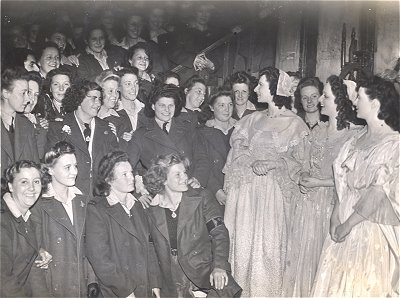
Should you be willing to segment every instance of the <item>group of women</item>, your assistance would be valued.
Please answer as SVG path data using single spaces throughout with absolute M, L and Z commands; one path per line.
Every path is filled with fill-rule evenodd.
M 13 66 L 2 70 L 2 135 L 1 266 L 1 296 L 68 297 L 260 297 L 399 296 L 399 240 L 399 96 L 393 83 L 377 76 L 356 83 L 331 75 L 324 84 L 316 77 L 297 79 L 274 67 L 261 69 L 257 80 L 243 71 L 233 74 L 222 87 L 208 95 L 210 88 L 203 78 L 195 74 L 183 83 L 178 74 L 168 71 L 155 75 L 151 74 L 152 54 L 149 45 L 141 41 L 125 50 L 122 46 L 131 45 L 138 18 L 132 15 L 127 21 L 127 34 L 120 46 L 106 45 L 106 31 L 100 26 L 89 26 L 86 37 L 87 47 L 82 55 L 65 57 L 65 42 L 61 42 L 63 32 L 55 27 L 47 43 L 40 48 L 37 65 L 32 51 L 25 49 L 14 55 Z M 208 60 L 195 56 L 199 65 Z

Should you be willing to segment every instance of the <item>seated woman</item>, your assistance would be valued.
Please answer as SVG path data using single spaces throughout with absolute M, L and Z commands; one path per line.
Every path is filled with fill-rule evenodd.
M 289 77 L 286 73 L 273 67 L 268 67 L 260 71 L 260 80 L 255 90 L 259 101 L 268 103 L 268 110 L 255 112 L 241 120 L 236 124 L 230 140 L 231 148 L 224 170 L 225 176 L 225 188 L 227 195 L 225 210 L 225 222 L 231 238 L 230 253 L 230 259 L 233 275 L 243 289 L 243 297 L 285 296 L 283 280 L 283 274 L 285 269 L 287 240 L 290 236 L 293 211 L 301 197 L 298 181 L 305 157 L 305 138 L 309 131 L 303 121 L 291 111 L 291 99 L 287 82 Z
M 1 263 L 1 278 L 0 297 L 32 297 L 32 287 L 37 286 L 30 278 L 31 268 L 37 266 L 43 269 L 47 269 L 52 256 L 42 249 L 39 251 L 40 243 L 38 243 L 34 229 L 34 224 L 32 221 L 30 209 L 35 203 L 41 194 L 42 188 L 46 186 L 41 170 L 40 164 L 30 161 L 22 160 L 17 162 L 5 170 L 4 181 L 4 185 L 2 185 L 1 214 L 0 218 L 1 226 L 1 239 L 0 243 Z M 37 279 L 40 280 L 45 277 L 43 275 Z M 47 295 L 49 293 L 41 293 Z
M 358 85 L 358 96 L 355 101 L 357 116 L 365 120 L 367 124 L 365 128 L 348 140 L 340 150 L 333 167 L 337 195 L 330 221 L 330 236 L 326 237 L 313 287 L 312 295 L 318 297 L 329 296 L 344 297 L 390 297 L 399 295 L 399 245 L 400 221 L 399 198 L 399 171 L 400 127 L 399 123 L 400 115 L 399 96 L 392 83 L 376 76 Z
M 131 193 L 134 189 L 134 178 L 131 165 L 126 153 L 119 151 L 115 151 L 104 156 L 100 162 L 95 190 L 96 197 L 89 203 L 86 227 L 86 247 L 89 260 L 99 281 L 101 292 L 104 297 L 152 297 L 152 290 L 160 298 L 160 270 L 153 246 L 150 242 L 150 226 L 142 206 Z
M 79 65 L 77 71 L 78 77 L 94 82 L 96 77 L 104 70 L 109 69 L 116 69 L 122 66 L 126 65 L 126 50 L 113 46 L 108 46 L 107 41 L 107 36 L 105 30 L 101 25 L 92 24 L 86 29 L 85 39 L 87 46 L 84 53 L 79 56 Z
M 76 149 L 76 156 L 78 163 L 78 173 L 77 186 L 84 194 L 91 195 L 93 187 L 92 177 L 95 177 L 96 172 L 100 159 L 109 152 L 118 148 L 118 144 L 117 139 L 110 127 L 108 122 L 96 117 L 102 103 L 101 88 L 95 82 L 83 81 L 68 89 L 63 100 L 63 105 L 67 113 L 62 122 L 51 122 L 48 130 L 46 148 L 50 148 L 60 141 L 66 141 L 73 145 Z
M 206 187 L 208 189 L 214 194 L 220 204 L 224 206 L 226 199 L 226 195 L 223 189 L 224 181 L 224 175 L 222 171 L 225 164 L 230 149 L 229 140 L 236 122 L 232 117 L 232 115 L 234 108 L 232 94 L 230 91 L 219 91 L 211 96 L 209 104 L 203 109 L 203 113 L 199 117 L 200 127 L 199 125 L 198 130 L 205 142 L 207 151 L 206 152 L 211 168 Z
M 72 83 L 72 79 L 71 72 L 67 70 L 58 68 L 57 69 L 51 70 L 48 74 L 44 84 L 44 91 L 38 100 L 38 103 L 36 108 L 36 112 L 41 114 L 43 117 L 49 121 L 62 121 L 66 113 L 62 103 L 66 93 L 67 89 L 71 87 Z
M 222 211 L 212 194 L 203 189 L 193 189 L 188 186 L 188 178 L 187 171 L 189 167 L 189 161 L 176 154 L 170 154 L 156 158 L 144 177 L 144 183 L 147 189 L 154 197 L 148 212 L 152 225 L 152 237 L 156 252 L 159 258 L 162 276 L 161 297 L 192 297 L 192 292 L 198 290 L 209 292 L 207 297 L 232 297 L 240 291 L 240 287 L 236 283 L 230 274 L 230 266 L 228 262 L 229 240 L 228 232 L 224 224 Z
M 138 98 L 141 102 L 146 103 L 147 101 L 153 85 L 152 83 L 155 77 L 151 72 L 153 64 L 152 55 L 150 48 L 148 44 L 144 42 L 140 42 L 128 49 L 128 54 L 129 64 L 133 67 L 137 68 L 138 70 L 139 85 L 140 85 L 139 91 Z
M 145 113 L 150 119 L 146 125 L 139 128 L 134 132 L 132 138 L 128 143 L 127 151 L 133 165 L 136 166 L 140 162 L 145 169 L 149 168 L 152 160 L 158 156 L 173 153 L 184 154 L 188 157 L 192 164 L 190 168 L 189 174 L 193 177 L 202 185 L 206 185 L 209 173 L 209 165 L 204 144 L 199 134 L 195 129 L 191 122 L 178 117 L 182 106 L 181 93 L 179 88 L 173 85 L 163 85 L 153 91 L 149 101 L 145 108 Z
M 16 48 L 11 51 L 7 53 L 4 59 L 4 63 L 2 67 L 4 69 L 6 68 L 23 67 L 28 71 L 34 71 L 39 72 L 39 68 L 37 64 L 36 58 L 33 51 L 29 49 L 25 48 Z
M 163 72 L 158 75 L 155 80 L 156 80 L 156 84 L 160 85 L 163 84 L 172 84 L 178 87 L 180 86 L 180 83 L 181 79 L 178 73 L 176 73 L 172 71 L 165 71 L 167 72 Z
M 327 116 L 320 114 L 321 107 L 319 103 L 319 98 L 322 94 L 323 87 L 323 83 L 316 77 L 308 77 L 300 80 L 294 95 L 295 96 L 294 107 L 297 111 L 297 115 L 301 117 L 310 129 L 312 129 L 318 125 L 321 121 L 324 122 L 328 121 Z
M 39 68 L 39 72 L 42 78 L 46 79 L 47 75 L 51 70 L 56 69 L 60 67 L 60 54 L 58 49 L 58 45 L 52 42 L 46 42 L 41 45 L 41 46 L 37 51 L 35 55 L 36 57 Z
M 310 152 L 307 160 L 309 170 L 302 173 L 299 183 L 306 195 L 304 200 L 300 203 L 294 215 L 294 223 L 293 227 L 295 231 L 292 238 L 292 250 L 288 258 L 292 264 L 296 264 L 296 269 L 292 271 L 290 291 L 287 295 L 292 296 L 308 297 L 310 295 L 324 241 L 329 232 L 329 220 L 332 210 L 335 192 L 332 165 L 340 149 L 347 140 L 359 131 L 361 127 L 355 127 L 353 123 L 356 117 L 355 112 L 352 107 L 352 103 L 349 98 L 350 91 L 343 81 L 337 75 L 332 75 L 327 80 L 323 90 L 323 94 L 320 98 L 321 114 L 329 117 L 329 122 L 322 122 L 311 131 L 307 144 Z
M 239 71 L 231 75 L 229 79 L 228 84 L 234 95 L 234 104 L 235 102 L 232 118 L 236 120 L 240 120 L 243 117 L 252 113 L 257 110 L 255 106 L 250 100 L 255 100 L 256 95 L 254 91 L 255 84 L 254 83 L 255 78 L 251 77 L 250 75 L 243 71 Z
M 75 148 L 67 142 L 58 142 L 44 155 L 44 168 L 47 173 L 46 177 L 50 182 L 42 197 L 32 209 L 32 218 L 35 223 L 36 233 L 39 244 L 53 256 L 53 261 L 45 272 L 46 278 L 41 281 L 43 287 L 54 297 L 86 297 L 90 294 L 98 292 L 98 286 L 95 282 L 95 276 L 87 261 L 85 251 L 85 225 L 87 205 L 90 199 L 88 195 L 83 193 L 74 185 L 78 174 Z

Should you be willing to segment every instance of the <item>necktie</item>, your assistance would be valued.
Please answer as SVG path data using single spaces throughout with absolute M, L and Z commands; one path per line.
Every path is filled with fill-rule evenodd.
M 168 134 L 167 126 L 168 122 L 164 122 L 163 124 L 163 128 L 162 128 L 165 133 Z
M 15 129 L 14 131 L 14 117 L 12 117 L 10 126 L 9 127 L 9 131 L 10 133 L 14 133 Z
M 86 144 L 87 144 L 88 147 L 89 145 L 91 133 L 90 125 L 88 123 L 84 123 L 85 128 L 83 132 Z

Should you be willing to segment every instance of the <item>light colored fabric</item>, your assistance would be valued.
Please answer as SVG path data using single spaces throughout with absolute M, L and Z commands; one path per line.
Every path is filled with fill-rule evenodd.
M 318 266 L 320 256 L 325 239 L 329 233 L 330 219 L 333 207 L 334 193 L 334 187 L 320 187 L 316 188 L 312 188 L 298 205 L 295 211 L 293 219 L 292 231 L 289 235 L 288 254 L 288 260 L 285 275 L 285 283 L 287 287 L 285 290 L 285 296 L 302 297 L 308 297 L 311 293 L 313 283 Z M 309 155 L 309 165 L 308 165 L 310 176 L 321 179 L 333 179 L 333 171 L 332 166 L 335 159 L 344 143 L 361 129 L 357 127 L 350 129 L 344 129 L 331 134 L 328 129 L 328 123 L 320 122 L 311 132 L 307 143 Z
M 109 109 L 107 112 L 103 112 L 102 108 L 101 110 L 100 108 L 98 115 L 97 116 L 101 119 L 103 119 L 110 116 L 114 116 L 119 118 L 120 117 L 118 113 L 113 109 Z
M 112 206 L 116 204 L 120 203 L 124 210 L 129 216 L 131 215 L 130 211 L 134 205 L 137 200 L 132 194 L 128 193 L 127 195 L 125 204 L 122 204 L 118 197 L 112 192 L 107 197 L 107 199 L 108 203 Z
M 109 67 L 107 63 L 107 59 L 108 57 L 106 51 L 103 49 L 101 53 L 96 53 L 92 51 L 88 46 L 86 49 L 86 51 L 87 53 L 93 55 L 94 57 L 99 63 L 103 70 L 105 70 L 109 69 Z
M 328 296 L 342 297 L 346 296 L 359 297 L 398 297 L 400 293 L 399 288 L 399 239 L 400 231 L 399 226 L 387 225 L 370 221 L 366 219 L 354 227 L 344 241 L 340 243 L 334 243 L 328 235 L 325 241 L 313 290 L 313 296 L 317 297 Z M 339 216 L 340 222 L 344 223 L 354 211 L 354 207 L 359 201 L 364 199 L 362 194 L 371 189 L 381 188 L 381 197 L 376 199 L 383 199 L 388 203 L 381 212 L 394 212 L 400 219 L 399 196 L 399 133 L 388 136 L 380 141 L 361 148 L 357 146 L 356 141 L 368 131 L 364 129 L 353 138 L 346 142 L 334 163 L 335 182 L 339 203 Z M 387 171 L 381 171 L 381 169 L 386 167 Z
M 291 96 L 291 95 L 290 91 L 292 87 L 293 77 L 291 77 L 285 72 L 281 70 L 279 70 L 279 77 L 277 85 L 277 89 L 276 94 L 279 96 L 283 96 L 287 97 Z
M 211 119 L 207 121 L 205 125 L 209 127 L 212 127 L 220 130 L 226 135 L 227 135 L 230 129 L 236 124 L 237 120 L 230 118 L 228 121 L 228 128 L 226 129 L 219 125 L 217 121 L 215 119 Z
M 90 123 L 89 123 L 91 131 L 90 139 L 88 149 L 91 160 L 93 159 L 92 155 L 93 143 L 93 138 L 95 130 L 95 117 L 93 117 Z M 84 133 L 84 129 L 81 124 L 81 123 L 78 118 L 75 111 L 74 113 L 75 119 L 81 131 L 81 133 L 84 140 L 85 138 Z M 92 162 L 91 165 L 92 167 Z
M 123 101 L 120 102 L 120 105 L 118 111 L 123 109 L 126 111 L 129 118 L 132 126 L 132 130 L 135 131 L 137 127 L 138 117 L 138 113 L 143 109 L 145 105 L 138 100 L 136 100 L 132 103 L 134 103 L 134 111 L 124 106 Z
M 228 193 L 224 220 L 230 236 L 230 254 L 229 258 L 232 268 L 232 275 L 243 289 L 242 297 L 251 297 L 282 296 L 283 274 L 286 258 L 287 232 L 290 225 L 289 217 L 291 206 L 299 199 L 300 195 L 296 177 L 302 167 L 304 138 L 308 133 L 308 129 L 302 120 L 295 115 L 272 118 L 267 120 L 275 127 L 280 126 L 280 130 L 269 130 L 267 126 L 262 130 L 256 128 L 257 122 L 269 116 L 263 112 L 256 112 L 244 118 L 236 124 L 230 141 L 232 147 L 223 171 L 226 173 L 224 190 Z M 257 176 L 253 171 L 251 166 L 255 160 L 272 160 L 280 162 L 281 166 L 263 176 Z
M 4 194 L 3 198 L 7 205 L 10 211 L 16 219 L 17 218 L 22 217 L 25 222 L 28 220 L 31 214 L 30 210 L 28 209 L 26 213 L 24 214 L 21 213 L 18 208 L 14 200 L 11 195 L 11 193 L 8 193 Z

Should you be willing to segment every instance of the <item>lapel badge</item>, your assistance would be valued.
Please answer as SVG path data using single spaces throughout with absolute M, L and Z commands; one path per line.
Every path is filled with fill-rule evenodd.
M 83 208 L 85 205 L 86 204 L 81 201 L 80 204 L 81 207 Z

